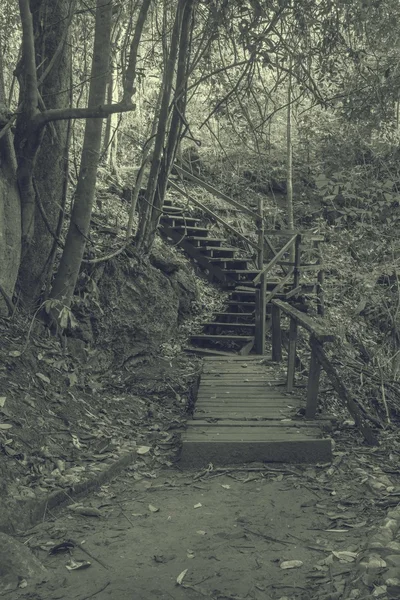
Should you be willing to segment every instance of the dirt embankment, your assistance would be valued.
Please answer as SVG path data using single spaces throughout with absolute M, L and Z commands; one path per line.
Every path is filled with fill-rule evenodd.
M 158 240 L 150 262 L 140 262 L 134 254 L 117 256 L 113 261 L 96 266 L 89 275 L 82 275 L 79 291 L 73 311 L 79 325 L 63 340 L 50 336 L 42 324 L 17 313 L 13 318 L 0 320 L 0 490 L 0 530 L 9 532 L 24 525 L 18 518 L 18 511 L 23 511 L 27 501 L 34 503 L 61 489 L 66 491 L 142 445 L 165 445 L 159 455 L 160 464 L 170 460 L 176 450 L 176 437 L 170 430 L 184 421 L 186 406 L 190 401 L 190 386 L 196 377 L 197 361 L 176 353 L 176 348 L 185 341 L 177 326 L 199 310 L 198 283 L 193 269 L 183 257 Z

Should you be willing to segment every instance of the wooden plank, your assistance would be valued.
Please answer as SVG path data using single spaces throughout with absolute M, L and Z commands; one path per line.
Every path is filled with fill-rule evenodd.
M 195 347 L 187 346 L 183 348 L 185 352 L 197 354 L 201 355 L 205 355 L 205 354 L 213 356 L 231 356 L 234 354 L 233 353 L 221 351 L 210 349 L 199 347 Z
M 237 420 L 221 419 L 216 421 L 210 420 L 191 420 L 188 425 L 192 431 L 194 427 L 215 428 L 256 427 L 267 428 L 271 427 L 300 428 L 322 428 L 326 426 L 331 426 L 331 420 L 327 419 L 316 419 L 312 421 L 307 421 L 303 419 L 295 419 L 291 420 L 285 419 L 282 420 L 282 417 L 276 417 L 274 418 L 266 419 L 262 421 L 258 420 Z
M 290 271 L 278 285 L 266 296 L 265 301 L 266 304 L 270 303 L 273 298 L 277 296 L 292 277 L 292 271 Z
M 306 415 L 306 419 L 314 419 L 317 411 L 318 396 L 319 386 L 321 367 L 314 347 L 311 351 L 311 356 L 308 380 L 307 392 Z M 320 344 L 317 341 L 316 344 Z
M 242 212 L 250 216 L 255 219 L 258 219 L 258 214 L 252 211 L 252 210 L 222 193 L 209 184 L 202 180 L 197 177 L 191 173 L 175 165 L 174 168 L 176 168 L 177 172 L 183 176 L 186 177 L 205 189 L 215 196 L 223 200 L 239 209 Z M 178 188 L 175 183 L 170 180 L 168 180 L 172 187 Z M 179 191 L 182 191 L 179 187 Z
M 332 458 L 332 445 L 329 439 L 311 439 L 286 441 L 278 440 L 245 442 L 247 441 L 192 441 L 188 439 L 183 440 L 180 462 L 180 466 L 186 468 L 199 468 L 204 467 L 211 463 L 217 465 L 240 464 L 252 462 L 316 463 L 321 462 L 330 462 Z
M 319 439 L 318 430 L 311 428 L 277 427 L 272 428 L 260 426 L 256 427 L 242 426 L 241 428 L 225 427 L 218 426 L 213 428 L 195 427 L 189 427 L 183 435 L 183 440 L 231 441 L 257 441 L 278 440 L 285 441 L 294 440 Z
M 335 368 L 329 359 L 321 345 L 322 344 L 317 344 L 315 338 L 312 336 L 310 340 L 310 345 L 314 350 L 318 360 L 324 369 L 337 392 L 339 396 L 345 403 L 350 413 L 354 419 L 357 427 L 359 428 L 368 444 L 373 445 L 377 445 L 377 439 L 372 429 L 366 421 L 365 415 L 362 414 L 361 409 L 356 402 L 345 386 Z
M 317 319 L 310 317 L 294 308 L 288 304 L 279 300 L 272 300 L 273 305 L 278 306 L 284 313 L 293 318 L 304 328 L 315 336 L 320 341 L 332 342 L 336 339 L 335 335 L 326 333 L 327 326 L 321 319 Z
M 280 308 L 273 304 L 272 307 L 271 317 L 272 325 L 272 360 L 276 362 L 282 362 L 282 346 L 281 323 L 281 313 Z
M 287 390 L 290 394 L 293 390 L 295 378 L 296 351 L 297 333 L 297 321 L 292 317 L 290 321 L 289 336 L 288 364 L 287 369 Z

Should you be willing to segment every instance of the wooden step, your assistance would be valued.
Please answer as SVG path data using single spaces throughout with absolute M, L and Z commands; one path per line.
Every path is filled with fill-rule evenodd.
M 230 329 L 235 330 L 233 329 L 248 328 L 254 331 L 255 327 L 255 324 L 243 323 L 220 322 L 207 322 L 202 326 L 207 327 L 218 327 L 222 329 Z
M 224 335 L 202 334 L 198 334 L 190 337 L 191 341 L 213 341 L 224 342 L 228 341 L 241 342 L 247 342 L 253 340 L 254 336 L 242 335 Z
M 211 245 L 216 247 L 220 247 L 221 245 L 225 240 L 221 238 L 215 238 L 199 236 L 195 236 L 189 235 L 191 236 L 186 236 L 186 239 L 195 246 L 197 247 L 201 247 L 204 245 Z
M 226 246 L 226 247 L 221 246 L 217 248 L 212 246 L 206 246 L 202 246 L 201 251 L 204 255 L 212 257 L 222 257 L 224 256 L 228 258 L 232 258 L 236 255 L 239 250 L 236 248 Z
M 235 257 L 237 258 L 217 257 L 210 257 L 209 260 L 212 264 L 217 264 L 225 270 L 234 268 L 241 269 L 246 269 L 247 266 L 250 259 Z
M 235 319 L 240 318 L 245 318 L 249 319 L 254 318 L 255 314 L 255 312 L 230 312 L 226 311 L 224 312 L 220 312 L 214 313 L 214 317 L 218 319 L 223 318 L 231 318 Z
M 179 233 L 184 234 L 188 237 L 197 236 L 195 237 L 203 238 L 207 238 L 209 231 L 207 228 L 195 226 L 190 226 L 184 227 L 186 226 L 178 225 L 180 226 L 172 227 Z
M 319 438 L 317 428 L 303 428 L 299 431 L 291 427 L 273 427 L 261 426 L 250 427 L 243 425 L 239 427 L 226 426 L 205 428 L 201 426 L 190 425 L 182 437 L 182 447 L 179 464 L 184 468 L 198 468 L 207 467 L 210 463 L 217 466 L 255 462 L 310 463 L 330 462 L 332 458 L 332 443 L 330 439 Z
M 259 270 L 247 269 L 224 269 L 224 270 L 229 276 L 234 278 L 238 280 L 245 280 L 249 282 L 257 276 L 260 272 Z
M 202 221 L 196 218 L 181 216 L 166 215 L 161 217 L 160 222 L 163 223 L 167 223 L 171 227 L 179 229 L 182 225 L 184 228 L 186 224 L 187 227 L 191 227 L 198 226 L 196 225 Z
M 219 356 L 217 357 L 230 357 L 234 356 L 234 352 L 228 352 L 216 350 L 207 348 L 190 346 L 187 346 L 183 348 L 185 352 L 196 354 L 203 356 L 207 359 L 207 355 L 211 357 Z

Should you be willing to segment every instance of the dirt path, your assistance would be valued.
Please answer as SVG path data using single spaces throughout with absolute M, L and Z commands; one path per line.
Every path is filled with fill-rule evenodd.
M 331 551 L 357 551 L 366 538 L 366 506 L 359 498 L 359 490 L 353 481 L 347 485 L 331 484 L 332 467 L 257 467 L 252 470 L 212 471 L 208 473 L 180 472 L 174 469 L 148 473 L 129 470 L 110 485 L 84 500 L 83 505 L 97 508 L 101 514 L 99 518 L 80 515 L 66 509 L 55 515 L 53 521 L 39 525 L 24 538 L 52 575 L 47 583 L 8 594 L 7 598 L 28 598 L 32 600 L 85 600 L 91 598 L 98 600 L 202 599 L 309 600 L 320 585 L 328 583 L 332 592 L 344 589 L 346 577 L 353 567 L 351 559 L 342 560 Z M 74 561 L 90 561 L 90 567 L 69 572 L 66 568 L 71 556 L 64 553 L 49 555 L 48 548 L 69 539 L 81 545 L 90 555 L 78 547 L 72 550 Z M 286 565 L 284 561 L 302 561 Z M 177 579 L 184 571 L 179 585 Z

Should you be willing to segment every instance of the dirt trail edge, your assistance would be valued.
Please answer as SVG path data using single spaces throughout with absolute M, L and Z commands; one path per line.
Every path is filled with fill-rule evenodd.
M 346 598 L 346 583 L 354 572 L 357 558 L 366 541 L 370 520 L 376 517 L 376 506 L 370 494 L 361 498 L 357 477 L 349 480 L 346 468 L 340 468 L 347 453 L 337 452 L 333 466 L 302 467 L 257 465 L 183 473 L 177 469 L 140 472 L 132 465 L 111 484 L 103 486 L 84 501 L 64 509 L 20 538 L 32 549 L 50 573 L 46 582 L 8 593 L 7 598 L 38 600 L 85 600 L 91 598 L 103 600 L 201 599 L 307 600 L 311 598 Z M 363 449 L 358 459 L 364 463 Z

